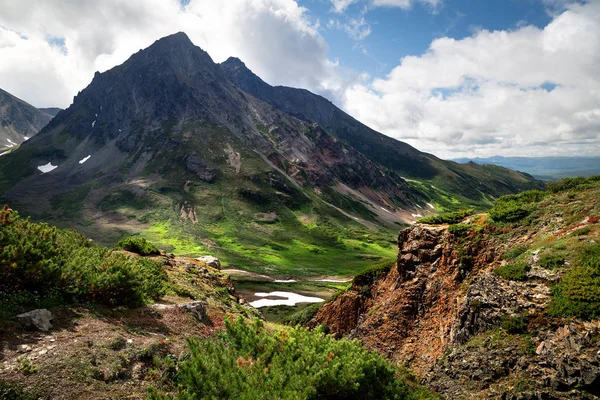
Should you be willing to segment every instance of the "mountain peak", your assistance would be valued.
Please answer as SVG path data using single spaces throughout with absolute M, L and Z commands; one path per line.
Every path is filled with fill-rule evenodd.
M 230 57 L 220 65 L 235 66 L 245 67 L 247 68 L 244 62 L 240 59 L 236 57 Z
M 194 45 L 189 38 L 186 33 L 185 33 L 181 31 L 176 33 L 169 35 L 157 40 L 154 44 L 163 43 L 167 43 L 173 45 L 173 44 L 186 45 L 194 46 Z

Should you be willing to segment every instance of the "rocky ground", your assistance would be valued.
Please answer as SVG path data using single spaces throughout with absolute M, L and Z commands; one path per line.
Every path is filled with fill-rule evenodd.
M 63 307 L 52 309 L 51 328 L 45 332 L 38 329 L 26 329 L 17 322 L 5 324 L 0 328 L 0 397 L 15 395 L 13 390 L 24 391 L 33 398 L 72 399 L 144 398 L 149 386 L 160 387 L 169 391 L 170 387 L 164 387 L 165 378 L 172 373 L 172 360 L 180 358 L 186 348 L 186 338 L 196 336 L 210 337 L 221 330 L 225 317 L 234 318 L 238 315 L 259 316 L 254 309 L 239 305 L 230 280 L 218 270 L 196 259 L 163 255 L 155 258 L 163 261 L 172 283 L 169 295 L 158 303 L 134 309 L 107 309 L 95 307 Z

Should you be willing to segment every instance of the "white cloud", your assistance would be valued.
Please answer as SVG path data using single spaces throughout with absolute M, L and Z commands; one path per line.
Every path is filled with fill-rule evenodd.
M 334 12 L 340 13 L 344 11 L 348 6 L 358 1 L 359 0 L 331 0 Z
M 90 0 L 24 0 L 18 3 L 8 0 L 0 0 L 0 74 L 0 87 L 38 106 L 68 106 L 75 94 L 90 82 L 96 70 L 104 71 L 125 61 L 130 55 L 161 37 L 184 30 L 193 42 L 207 51 L 218 63 L 230 56 L 240 57 L 252 69 L 270 83 L 305 87 L 319 92 L 332 93 L 341 90 L 344 79 L 340 77 L 335 63 L 327 59 L 328 46 L 319 33 L 317 27 L 306 15 L 306 11 L 293 0 L 229 0 L 225 2 L 209 0 L 192 0 L 184 7 L 176 0 L 106 0 L 101 2 Z M 64 47 L 53 45 L 51 39 L 64 39 Z
M 442 4 L 444 0 L 371 0 L 367 3 L 373 7 L 398 7 L 404 9 L 411 9 L 417 2 L 430 7 L 433 11 L 437 11 Z M 333 11 L 337 13 L 341 13 L 350 5 L 358 2 L 360 0 L 331 0 Z M 559 0 L 552 0 L 557 1 Z
M 375 79 L 370 85 L 356 84 L 346 92 L 345 107 L 352 115 L 373 128 L 441 156 L 510 154 L 537 155 L 567 153 L 575 151 L 600 154 L 600 20 L 600 1 L 584 5 L 571 4 L 566 11 L 554 18 L 544 29 L 528 26 L 512 31 L 479 31 L 472 36 L 461 40 L 446 38 L 434 40 L 424 55 L 407 57 L 383 79 Z

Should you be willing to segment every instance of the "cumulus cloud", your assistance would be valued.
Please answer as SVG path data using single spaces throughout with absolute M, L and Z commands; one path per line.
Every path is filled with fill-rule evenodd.
M 358 84 L 346 91 L 345 108 L 356 118 L 378 130 L 441 156 L 511 154 L 521 155 L 570 154 L 577 151 L 597 155 L 600 151 L 600 18 L 600 1 L 584 4 L 572 4 L 542 29 L 529 26 L 510 31 L 481 31 L 461 40 L 442 38 L 434 40 L 424 55 L 407 57 L 383 79 L 375 79 L 370 85 Z
M 230 56 L 241 57 L 252 70 L 271 83 L 298 86 L 333 95 L 342 90 L 346 79 L 334 61 L 327 59 L 328 46 L 318 31 L 318 27 L 308 17 L 305 9 L 292 0 L 229 0 L 223 3 L 210 0 L 191 0 L 184 6 L 177 0 L 106 0 L 101 2 L 90 0 L 24 0 L 17 3 L 10 0 L 0 0 L 0 75 L 0 87 L 38 106 L 68 106 L 75 94 L 90 82 L 95 71 L 104 71 L 123 62 L 133 53 L 162 37 L 178 31 L 185 31 L 194 43 L 207 51 L 218 63 Z

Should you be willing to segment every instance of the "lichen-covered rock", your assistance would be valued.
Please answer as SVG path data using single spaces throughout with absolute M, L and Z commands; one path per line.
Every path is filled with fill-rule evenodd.
M 218 258 L 208 255 L 204 255 L 206 256 L 201 256 L 197 258 L 196 259 L 203 262 L 208 266 L 216 269 L 220 269 L 221 268 L 221 264 Z
M 200 321 L 206 321 L 208 316 L 207 314 L 206 305 L 200 301 L 192 302 L 181 305 L 181 308 L 192 314 Z
M 21 314 L 16 317 L 20 324 L 24 327 L 28 329 L 36 329 L 42 331 L 46 331 L 51 330 L 52 326 L 51 322 L 53 319 L 52 313 L 46 309 L 37 309 L 26 313 Z

